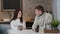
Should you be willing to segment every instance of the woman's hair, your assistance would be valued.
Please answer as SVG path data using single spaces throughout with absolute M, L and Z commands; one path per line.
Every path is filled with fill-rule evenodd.
M 20 18 L 20 21 L 23 22 L 23 18 L 21 17 L 23 17 L 23 13 L 21 9 L 16 9 L 14 13 L 14 15 L 11 21 L 14 20 L 16 20 L 18 15 L 19 11 L 21 11 L 22 15 Z
M 34 8 L 42 11 L 42 14 L 45 12 L 43 7 L 40 5 L 39 5 L 36 7 Z

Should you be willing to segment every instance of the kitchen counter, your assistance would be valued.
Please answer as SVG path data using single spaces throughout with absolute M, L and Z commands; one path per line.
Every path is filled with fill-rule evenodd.
M 0 24 L 9 24 L 9 23 L 11 19 L 0 19 Z
M 0 24 L 9 24 L 11 22 L 9 21 L 0 21 Z

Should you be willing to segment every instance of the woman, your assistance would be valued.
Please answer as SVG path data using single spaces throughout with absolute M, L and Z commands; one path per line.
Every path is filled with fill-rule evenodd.
M 17 9 L 14 13 L 14 15 L 13 20 L 12 18 L 10 25 L 12 30 L 13 29 L 17 29 L 18 30 L 25 29 L 26 27 L 25 20 L 24 22 L 22 16 L 23 18 L 23 13 L 21 9 L 19 10 Z
M 34 30 L 38 27 L 36 26 L 39 26 L 39 30 L 45 29 L 45 24 L 47 23 L 51 23 L 52 19 L 52 15 L 49 13 L 47 13 L 45 12 L 43 7 L 39 5 L 39 6 L 36 7 L 35 10 L 36 17 L 35 18 L 34 24 L 32 26 L 32 30 Z

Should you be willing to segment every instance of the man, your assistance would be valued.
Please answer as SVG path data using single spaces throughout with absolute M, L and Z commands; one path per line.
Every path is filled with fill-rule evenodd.
M 38 5 L 35 9 L 35 12 L 36 16 L 35 17 L 34 24 L 32 26 L 32 30 L 36 30 L 34 29 L 38 27 L 36 26 L 39 26 L 39 30 L 44 30 L 45 28 L 45 24 L 47 23 L 51 23 L 52 19 L 52 15 L 49 13 L 47 13 L 45 12 L 43 7 L 39 5 L 39 7 Z

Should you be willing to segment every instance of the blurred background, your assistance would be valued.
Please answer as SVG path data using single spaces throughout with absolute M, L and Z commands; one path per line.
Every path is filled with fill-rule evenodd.
M 54 16 L 52 17 L 56 17 L 54 18 L 60 20 L 60 2 L 59 4 L 60 0 L 0 0 L 0 28 L 1 28 L 5 31 L 11 27 L 9 25 L 10 21 L 14 15 L 13 16 L 15 9 L 19 8 L 23 10 L 23 17 L 25 21 L 26 19 L 26 23 L 27 29 L 33 27 L 31 25 L 33 24 L 34 18 L 35 17 L 34 8 L 39 5 L 42 5 L 43 6 L 45 11 L 50 13 Z

